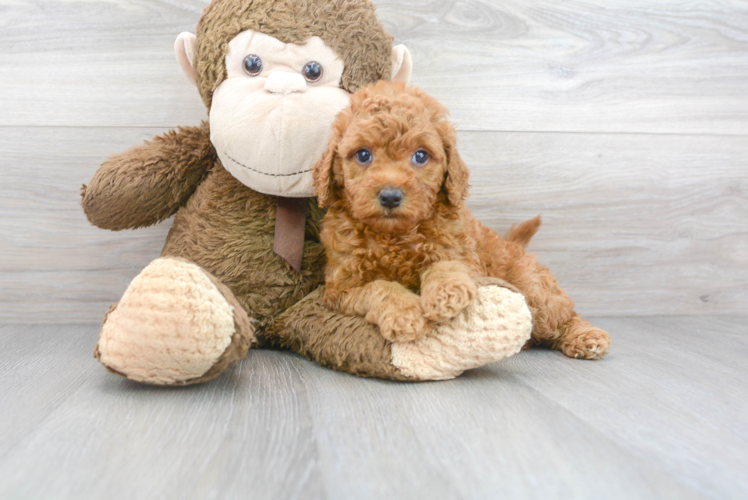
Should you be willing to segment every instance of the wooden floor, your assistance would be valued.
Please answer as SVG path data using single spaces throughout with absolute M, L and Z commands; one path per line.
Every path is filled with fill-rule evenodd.
M 90 226 L 79 206 L 79 189 L 106 158 L 176 126 L 198 124 L 207 114 L 198 93 L 180 74 L 172 49 L 178 33 L 193 30 L 208 0 L 0 0 L 0 326 L 0 390 L 0 499 L 343 499 L 374 498 L 523 499 L 748 498 L 748 317 L 728 316 L 748 312 L 748 3 L 743 1 L 566 0 L 375 0 L 385 27 L 414 55 L 413 83 L 444 102 L 458 128 L 460 152 L 472 170 L 470 207 L 488 225 L 501 232 L 515 222 L 543 213 L 544 225 L 529 247 L 554 273 L 584 315 L 624 317 L 597 321 L 613 334 L 611 357 L 599 362 L 574 361 L 549 351 L 531 351 L 445 383 L 401 384 L 356 378 L 324 369 L 287 352 L 257 351 L 213 384 L 176 390 L 140 386 L 109 375 L 91 356 L 102 315 L 161 249 L 171 223 L 133 232 L 110 233 Z
M 546 350 L 531 350 L 448 382 L 409 384 L 362 379 L 325 369 L 288 352 L 258 350 L 215 382 L 191 388 L 157 388 L 138 385 L 108 374 L 91 356 L 98 326 L 0 326 L 0 499 L 142 499 L 157 498 L 202 499 L 507 498 L 659 498 L 748 498 L 748 317 L 708 317 L 607 318 L 595 322 L 613 333 L 613 354 L 599 362 L 576 361 Z

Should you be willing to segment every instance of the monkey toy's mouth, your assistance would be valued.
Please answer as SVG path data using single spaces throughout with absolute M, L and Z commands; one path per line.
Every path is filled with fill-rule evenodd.
M 213 94 L 213 105 L 210 112 L 211 141 L 224 167 L 238 180 L 246 186 L 261 193 L 276 196 L 305 198 L 314 196 L 312 173 L 316 163 L 322 156 L 329 142 L 330 128 L 336 114 L 350 104 L 350 94 L 343 89 L 324 87 L 311 88 L 304 92 L 282 95 L 266 92 L 261 86 L 248 96 L 244 86 L 250 84 L 236 77 L 223 82 Z M 245 95 L 238 103 L 232 97 L 236 94 Z
M 249 166 L 243 163 L 236 159 L 230 154 L 225 151 L 223 155 L 236 165 L 243 168 L 251 171 L 258 174 L 270 177 L 288 177 L 301 175 L 309 173 L 313 171 L 313 168 L 310 168 L 296 172 L 288 173 L 282 173 L 264 172 L 257 169 Z

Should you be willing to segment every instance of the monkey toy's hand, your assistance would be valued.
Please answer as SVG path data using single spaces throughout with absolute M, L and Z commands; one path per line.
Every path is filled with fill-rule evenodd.
M 83 208 L 90 222 L 100 228 L 114 230 L 131 229 L 153 225 L 171 216 L 185 203 L 215 161 L 216 155 L 211 143 L 208 123 L 204 122 L 200 127 L 186 127 L 166 133 L 105 161 L 94 176 L 88 186 L 84 185 L 81 190 Z

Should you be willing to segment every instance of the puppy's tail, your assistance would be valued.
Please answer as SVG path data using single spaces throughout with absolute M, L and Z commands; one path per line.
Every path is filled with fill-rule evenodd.
M 510 241 L 519 245 L 524 248 L 526 248 L 532 238 L 538 230 L 541 224 L 541 216 L 539 215 L 534 218 L 518 224 L 515 224 L 504 234 L 503 239 L 506 241 Z

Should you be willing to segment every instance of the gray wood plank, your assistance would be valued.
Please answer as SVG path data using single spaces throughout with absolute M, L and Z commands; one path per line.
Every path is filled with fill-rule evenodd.
M 602 5 L 581 1 L 554 2 L 549 0 L 528 2 L 484 0 L 378 0 L 380 16 L 397 40 L 411 46 L 415 64 L 414 82 L 444 101 L 463 130 L 717 133 L 748 134 L 748 8 L 744 2 L 653 2 L 646 0 L 620 0 Z M 1 1 L 3 36 L 0 40 L 0 103 L 0 125 L 119 126 L 169 127 L 196 123 L 205 112 L 195 91 L 180 74 L 172 53 L 173 42 L 180 31 L 193 30 L 205 0 L 65 2 L 15 1 Z
M 108 155 L 119 152 L 150 138 L 163 129 L 9 128 L 0 140 L 3 162 L 3 183 L 0 187 L 0 304 L 0 316 L 6 321 L 35 322 L 34 317 L 58 318 L 67 322 L 98 322 L 110 304 L 118 300 L 132 278 L 149 262 L 158 256 L 171 222 L 136 231 L 112 232 L 98 229 L 88 223 L 79 204 L 80 184 L 87 183 L 100 164 Z M 47 300 L 52 295 L 57 299 Z
M 15 325 L 0 327 L 0 343 L 3 353 L 0 357 L 0 379 L 2 383 L 0 402 L 2 429 L 0 433 L 0 450 L 7 452 L 25 438 L 59 407 L 99 370 L 92 354 L 97 332 L 90 327 L 63 325 L 34 326 L 30 325 L 21 326 Z
M 601 2 L 537 0 L 531 2 L 486 0 L 405 1 L 377 2 L 388 26 L 414 52 L 414 82 L 438 97 L 450 108 L 457 123 L 465 130 L 538 131 L 723 133 L 745 135 L 748 130 L 748 57 L 748 4 L 734 1 L 698 2 L 627 0 Z
M 313 406 L 320 418 L 337 432 L 318 438 L 325 457 L 333 462 L 332 471 L 325 470 L 330 483 L 337 484 L 338 498 L 605 498 L 695 497 L 693 493 L 654 464 L 645 467 L 608 435 L 583 425 L 575 414 L 553 404 L 525 385 L 517 373 L 501 364 L 492 371 L 478 370 L 451 382 L 416 385 L 388 384 L 383 389 L 374 388 L 362 393 L 358 380 L 347 378 L 335 383 L 325 383 L 336 374 L 321 374 L 308 380 L 318 385 L 319 402 Z M 342 425 L 339 419 L 340 405 L 355 425 Z M 360 443 L 352 453 L 340 453 L 352 442 Z M 367 474 L 350 474 L 345 471 L 358 468 Z M 371 468 L 374 456 L 377 468 Z
M 33 1 L 2 0 L 0 4 L 3 36 L 0 42 L 0 86 L 3 90 L 0 106 L 3 110 L 0 125 L 71 126 L 111 127 L 120 125 L 169 127 L 196 124 L 205 116 L 205 109 L 195 89 L 181 74 L 173 53 L 173 43 L 180 31 L 193 31 L 203 9 L 208 2 L 204 0 L 147 1 L 107 0 L 91 2 Z
M 581 134 L 509 133 L 461 133 L 460 149 L 472 171 L 472 196 L 470 202 L 476 216 L 495 229 L 502 230 L 514 222 L 542 213 L 544 224 L 529 246 L 552 271 L 576 301 L 580 311 L 593 315 L 633 315 L 743 313 L 748 309 L 748 170 L 748 141 L 735 137 L 703 137 L 668 135 Z
M 748 183 L 748 143 L 741 137 L 660 136 L 656 142 L 646 135 L 461 132 L 459 149 L 472 169 L 472 197 L 469 203 L 478 217 L 501 232 L 513 223 L 543 213 L 544 225 L 530 246 L 574 297 L 581 312 L 591 315 L 730 313 L 745 311 L 748 303 L 748 200 L 745 188 Z M 118 300 L 131 279 L 161 251 L 170 223 L 142 230 L 114 233 L 89 226 L 79 206 L 78 187 L 88 181 L 106 155 L 122 151 L 163 129 L 9 128 L 0 138 L 0 157 L 4 158 L 4 182 L 0 188 L 0 320 L 19 322 L 98 322 L 110 304 Z
M 745 409 L 748 398 L 745 357 L 748 352 L 748 331 L 745 317 L 660 317 L 600 319 L 595 323 L 613 333 L 613 344 L 610 356 L 599 363 L 576 364 L 560 356 L 549 356 L 547 351 L 533 351 L 508 359 L 505 363 L 521 373 L 522 381 L 606 435 L 614 436 L 619 444 L 636 455 L 637 459 L 659 464 L 666 472 L 677 477 L 700 493 L 712 498 L 743 498 L 748 491 L 748 414 Z M 487 369 L 495 372 L 496 366 Z
M 250 360 L 214 384 L 190 388 L 173 389 L 141 386 L 117 378 L 107 373 L 88 355 L 95 341 L 90 339 L 98 327 L 78 327 L 87 339 L 84 358 L 87 366 L 96 369 L 94 373 L 78 374 L 87 378 L 81 390 L 64 394 L 66 400 L 55 414 L 46 415 L 42 425 L 28 432 L 24 441 L 9 449 L 3 447 L 0 460 L 0 498 L 98 498 L 104 491 L 111 498 L 245 498 L 248 493 L 254 498 L 320 498 L 318 475 L 312 473 L 316 461 L 313 435 L 310 431 L 309 412 L 303 393 L 295 388 L 299 383 L 283 357 L 269 352 L 250 354 Z M 46 378 L 37 376 L 22 381 L 26 390 L 36 396 L 11 409 L 26 417 L 47 409 L 37 407 Z M 79 360 L 82 356 L 61 351 L 58 362 Z M 236 495 L 226 496 L 220 493 L 238 483 L 243 487 Z M 66 339 L 47 333 L 50 344 L 58 346 Z M 4 410 L 2 420 L 8 418 Z
M 723 333 L 746 347 L 745 317 L 712 318 L 617 318 L 598 321 L 614 334 L 614 351 L 602 362 L 574 361 L 550 351 L 532 350 L 448 382 L 407 384 L 362 379 L 330 371 L 284 351 L 253 351 L 245 361 L 211 384 L 177 389 L 140 386 L 107 374 L 81 345 L 93 343 L 97 326 L 60 326 L 65 336 L 39 326 L 0 326 L 0 385 L 12 380 L 27 402 L 0 413 L 0 444 L 10 432 L 21 438 L 0 447 L 0 498 L 97 498 L 105 491 L 110 498 L 400 498 L 742 498 L 748 493 L 745 477 L 747 416 L 744 411 L 746 392 L 744 354 L 719 341 Z M 52 409 L 43 399 L 55 366 L 68 364 L 83 379 L 81 384 L 58 385 L 60 403 Z M 19 374 L 18 368 L 27 363 L 42 342 L 54 355 Z M 693 348 L 707 339 L 716 346 L 715 354 L 729 359 L 726 366 Z M 35 425 L 7 426 L 8 421 L 34 421 Z M 0 394 L 2 408 L 15 394 Z M 736 415 L 724 410 L 731 406 L 740 410 Z

